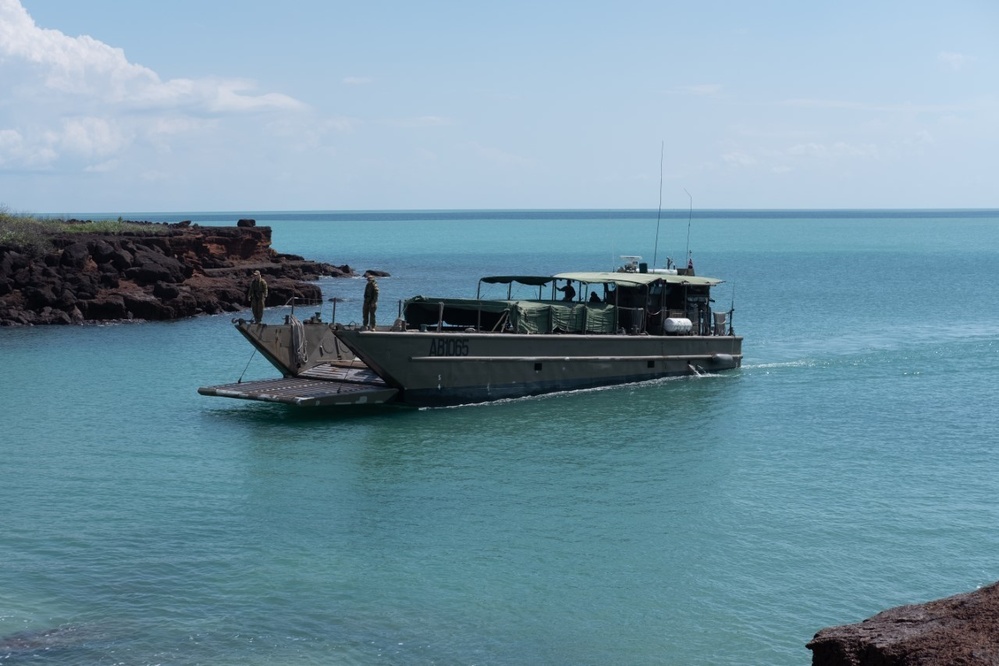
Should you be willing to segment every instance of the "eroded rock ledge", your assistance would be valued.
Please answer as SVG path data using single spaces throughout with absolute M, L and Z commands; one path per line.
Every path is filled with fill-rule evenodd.
M 245 293 L 253 271 L 259 269 L 269 283 L 268 306 L 283 305 L 293 297 L 318 302 L 323 297 L 318 286 L 307 281 L 324 276 L 353 276 L 350 266 L 336 266 L 306 260 L 299 256 L 279 253 L 271 248 L 271 228 L 254 226 L 251 220 L 241 220 L 237 227 L 205 227 L 183 222 L 176 224 L 141 223 L 149 229 L 112 234 L 84 232 L 56 233 L 49 238 L 51 250 L 40 252 L 35 248 L 0 244 L 0 326 L 80 323 L 115 320 L 167 320 L 245 309 L 248 305 Z
M 812 652 L 812 666 L 938 666 L 960 664 L 966 666 L 999 665 L 999 582 L 975 591 L 921 604 L 901 606 L 884 611 L 859 623 L 823 629 L 818 632 L 807 646 Z

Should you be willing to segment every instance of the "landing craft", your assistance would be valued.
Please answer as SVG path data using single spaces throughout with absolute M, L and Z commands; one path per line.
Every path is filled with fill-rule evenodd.
M 382 404 L 389 403 L 423 407 L 475 403 L 740 368 L 742 339 L 732 329 L 730 312 L 712 311 L 710 290 L 722 280 L 694 275 L 693 267 L 649 270 L 637 256 L 628 256 L 619 271 L 562 273 L 549 276 L 511 275 L 480 278 L 476 299 L 413 297 L 402 302 L 401 315 L 392 325 L 371 330 L 324 321 L 317 315 L 300 322 L 292 313 L 283 324 L 276 325 L 234 320 L 235 328 L 284 376 L 280 379 L 201 387 L 200 394 L 308 406 Z M 483 298 L 483 287 L 506 286 L 506 297 Z M 538 290 L 529 298 L 514 298 L 513 285 Z

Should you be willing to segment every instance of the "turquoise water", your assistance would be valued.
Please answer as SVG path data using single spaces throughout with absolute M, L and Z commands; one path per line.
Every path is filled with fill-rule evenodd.
M 384 270 L 380 313 L 388 317 L 396 299 L 419 293 L 473 296 L 479 274 L 613 268 L 619 254 L 685 258 L 688 234 L 698 272 L 727 279 L 715 296 L 726 309 L 734 297 L 736 330 L 745 337 L 745 367 L 736 373 L 449 409 L 316 412 L 197 395 L 197 386 L 276 375 L 220 316 L 169 323 L 0 330 L 2 431 L 0 443 L 0 661 L 11 664 L 809 664 L 806 642 L 821 627 L 861 620 L 885 608 L 963 592 L 999 579 L 999 489 L 994 378 L 999 367 L 999 212 L 704 213 L 663 218 L 657 243 L 655 212 L 495 213 L 184 213 L 146 218 L 228 225 L 247 215 L 273 227 L 275 249 L 333 263 Z M 337 320 L 359 320 L 362 280 L 322 280 L 325 297 L 340 296 Z

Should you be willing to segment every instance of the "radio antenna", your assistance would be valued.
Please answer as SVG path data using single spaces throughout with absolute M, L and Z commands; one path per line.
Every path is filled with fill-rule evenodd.
M 689 199 L 689 207 L 687 236 L 686 251 L 688 263 L 690 259 L 690 232 L 692 213 L 692 197 L 688 191 L 684 188 L 683 188 Z
M 661 213 L 662 198 L 663 176 L 664 139 L 661 143 L 660 178 L 659 195 L 659 204 L 657 212 L 657 223 L 653 259 L 652 266 L 655 267 L 657 263 L 657 259 L 658 243 Z
M 734 318 L 734 309 L 735 287 L 735 283 L 732 284 L 731 301 L 729 315 L 729 328 L 728 335 L 734 335 L 734 326 L 733 322 Z

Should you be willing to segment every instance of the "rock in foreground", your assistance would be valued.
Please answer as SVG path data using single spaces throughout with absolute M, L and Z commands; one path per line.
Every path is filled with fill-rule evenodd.
M 52 233 L 44 250 L 10 244 L 0 246 L 0 325 L 64 324 L 129 319 L 166 320 L 240 310 L 247 307 L 247 289 L 253 270 L 260 270 L 269 284 L 267 306 L 285 305 L 292 297 L 318 303 L 323 296 L 318 286 L 308 282 L 324 275 L 340 276 L 354 275 L 349 266 L 338 267 L 276 252 L 271 247 L 271 228 L 254 226 L 208 227 L 187 224 L 146 224 L 141 229 L 112 234 L 76 230 Z
M 992 666 L 999 664 L 999 582 L 975 591 L 917 605 L 906 605 L 884 611 L 859 623 L 822 629 L 807 646 L 813 653 L 812 666 L 935 666 L 939 665 Z

